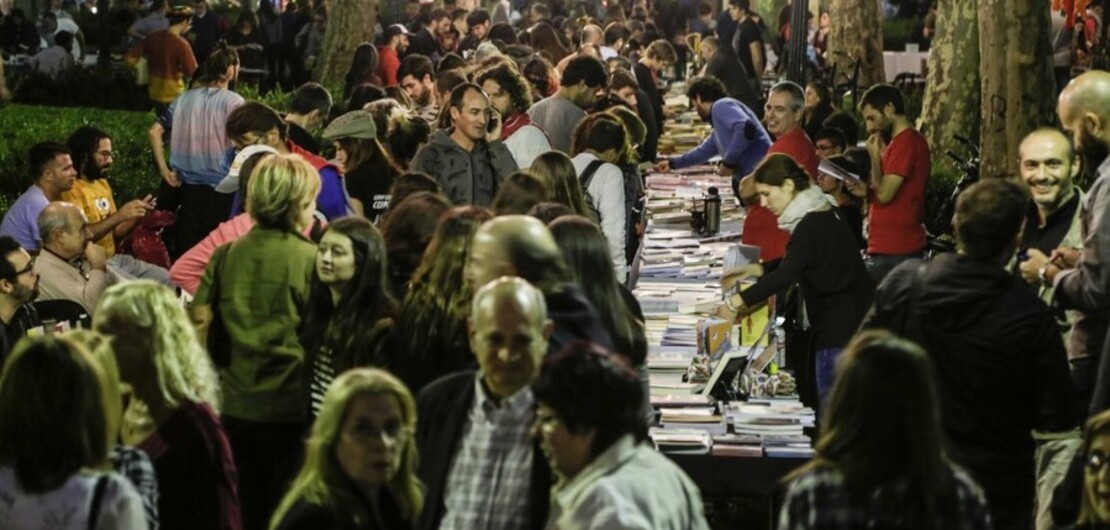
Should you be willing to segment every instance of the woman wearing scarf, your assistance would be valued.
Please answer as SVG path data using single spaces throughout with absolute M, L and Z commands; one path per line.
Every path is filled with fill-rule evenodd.
M 801 319 L 812 326 L 817 392 L 821 402 L 832 387 L 836 359 L 856 330 L 872 301 L 874 287 L 866 271 L 854 236 L 830 199 L 811 183 L 805 171 L 789 155 L 772 154 L 752 173 L 762 204 L 777 217 L 779 227 L 791 234 L 780 266 L 765 276 L 759 263 L 727 271 L 722 280 L 728 316 L 742 316 L 752 311 L 753 307 L 796 282 L 800 284 L 804 304 Z M 759 279 L 741 293 L 738 288 L 740 281 L 752 277 Z

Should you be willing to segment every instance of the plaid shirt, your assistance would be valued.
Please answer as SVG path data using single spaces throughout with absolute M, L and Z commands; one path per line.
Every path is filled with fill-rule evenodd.
M 460 446 L 448 475 L 445 499 L 446 512 L 440 526 L 441 530 L 479 530 L 524 529 L 529 523 L 529 500 L 533 453 L 531 430 L 534 414 L 534 399 L 530 389 L 526 388 L 498 404 L 489 398 L 481 384 L 481 374 L 477 375 L 475 382 L 475 399 L 469 411 Z
M 113 447 L 110 457 L 114 470 L 126 478 L 135 488 L 141 498 L 149 530 L 158 530 L 159 526 L 158 506 L 158 488 L 156 475 L 150 459 L 144 451 L 135 448 L 118 444 Z
M 846 530 L 900 528 L 906 524 L 904 500 L 907 486 L 904 480 L 890 484 L 864 495 L 852 491 L 847 487 L 843 474 L 834 468 L 828 467 L 807 472 L 795 479 L 789 487 L 781 509 L 778 529 L 783 530 L 817 529 L 822 530 Z M 983 492 L 964 471 L 953 468 L 956 490 L 957 513 L 954 517 L 960 524 L 951 530 L 987 530 L 993 527 Z

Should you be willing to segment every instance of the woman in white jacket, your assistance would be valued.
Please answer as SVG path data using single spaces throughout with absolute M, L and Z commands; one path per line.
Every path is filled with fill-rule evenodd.
M 611 115 L 600 113 L 588 117 L 578 127 L 574 136 L 583 136 L 585 140 L 582 151 L 576 154 L 572 161 L 589 201 L 599 214 L 601 228 L 607 239 L 617 277 L 622 280 L 626 273 L 626 258 L 625 253 L 627 221 L 626 216 L 624 174 L 616 164 L 625 147 L 627 133 L 623 125 Z

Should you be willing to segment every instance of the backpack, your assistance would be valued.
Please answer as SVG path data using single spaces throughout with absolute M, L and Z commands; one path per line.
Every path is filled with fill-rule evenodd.
M 643 182 L 638 170 L 634 165 L 619 165 L 623 178 L 624 188 L 626 223 L 626 260 L 630 265 L 639 247 L 642 217 L 645 199 L 643 188 Z M 581 175 L 580 180 L 592 218 L 596 223 L 600 223 L 600 214 L 594 201 L 587 188 L 596 172 L 605 162 L 601 160 L 595 160 L 590 162 Z

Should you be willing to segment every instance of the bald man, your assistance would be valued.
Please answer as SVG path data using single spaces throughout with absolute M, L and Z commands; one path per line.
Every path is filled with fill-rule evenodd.
M 1092 71 L 1079 76 L 1069 83 L 1060 95 L 1057 111 L 1061 124 L 1071 134 L 1077 152 L 1087 167 L 1097 168 L 1097 177 L 1080 207 L 1082 248 L 1057 248 L 1039 271 L 1039 276 L 1055 289 L 1055 302 L 1059 308 L 1080 310 L 1084 318 L 1074 326 L 1071 342 L 1088 341 L 1092 334 L 1106 332 L 1105 319 L 1098 328 L 1098 317 L 1104 317 L 1110 304 L 1110 217 L 1107 207 L 1110 202 L 1110 72 Z M 1096 386 L 1092 393 L 1089 411 L 1093 413 L 1110 407 L 1110 363 L 1106 362 L 1106 345 L 1102 344 Z
M 555 324 L 555 329 L 550 341 L 549 351 L 554 352 L 573 342 L 584 340 L 599 344 L 611 350 L 612 341 L 593 307 L 573 280 L 560 250 L 546 225 L 531 216 L 512 215 L 497 217 L 483 224 L 475 234 L 465 271 L 465 278 L 476 288 L 502 276 L 515 276 L 525 279 L 543 293 L 551 317 Z
M 48 204 L 38 216 L 38 226 L 42 239 L 42 249 L 34 263 L 34 270 L 39 276 L 39 300 L 65 299 L 78 303 L 92 316 L 100 296 L 109 287 L 120 280 L 116 275 L 107 270 L 107 258 L 105 250 L 91 241 L 91 233 L 84 212 L 78 207 L 66 202 L 55 201 Z
M 529 385 L 538 374 L 554 325 L 548 316 L 543 294 L 522 278 L 502 277 L 487 283 L 475 293 L 468 322 L 470 344 L 479 364 L 479 372 L 467 371 L 449 375 L 427 386 L 418 397 L 418 416 L 429 420 L 418 426 L 416 437 L 421 458 L 419 475 L 426 488 L 424 509 L 416 529 L 542 528 L 547 515 L 553 481 L 551 470 L 531 435 L 535 404 Z

